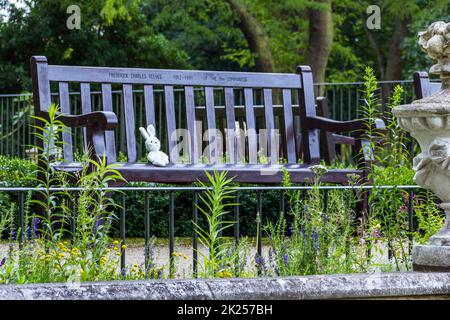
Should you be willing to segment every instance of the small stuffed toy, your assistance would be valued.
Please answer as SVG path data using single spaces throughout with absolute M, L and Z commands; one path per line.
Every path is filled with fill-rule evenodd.
M 139 128 L 140 131 L 145 140 L 145 145 L 148 152 L 149 152 L 147 158 L 149 162 L 156 166 L 160 166 L 162 167 L 166 166 L 169 162 L 168 156 L 164 152 L 160 151 L 160 142 L 155 135 L 155 128 L 153 125 L 149 125 L 146 130 L 142 127 Z

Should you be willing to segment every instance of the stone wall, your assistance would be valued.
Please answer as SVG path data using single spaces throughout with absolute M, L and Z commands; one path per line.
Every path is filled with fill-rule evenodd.
M 348 298 L 355 299 L 404 298 L 427 298 L 450 299 L 450 273 L 429 273 L 410 272 L 406 273 L 390 273 L 304 276 L 300 277 L 239 279 L 156 280 L 142 281 L 124 281 L 71 284 L 64 283 L 50 284 L 15 285 L 0 285 L 0 299 L 49 299 L 53 300 L 76 299 L 84 300 L 107 299 L 198 299 L 202 300 L 213 299 L 261 300 L 278 299 L 343 299 Z

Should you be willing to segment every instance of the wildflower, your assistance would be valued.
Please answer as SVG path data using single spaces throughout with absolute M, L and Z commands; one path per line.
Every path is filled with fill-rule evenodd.
M 100 221 L 98 220 L 97 219 L 94 225 L 94 233 L 96 233 L 100 225 Z
M 292 238 L 293 234 L 293 228 L 291 225 L 288 229 L 287 236 L 291 238 Z
M 0 267 L 2 267 L 6 262 L 6 257 L 4 257 L 0 262 Z
M 329 220 L 327 216 L 327 215 L 322 212 L 320 212 L 320 215 L 325 222 L 328 222 Z
M 126 249 L 127 246 L 125 244 L 121 246 L 122 249 Z
M 314 166 L 310 166 L 309 168 L 315 175 L 319 177 L 328 172 L 328 170 L 325 166 L 321 165 L 312 165 Z
M 217 275 L 219 276 L 217 277 L 224 278 L 228 278 L 232 277 L 232 273 L 229 271 L 220 271 Z
M 31 240 L 31 235 L 32 237 L 31 233 L 31 229 L 30 226 L 27 226 L 26 230 L 26 234 L 27 240 Z
M 260 254 L 256 253 L 254 258 L 257 269 L 261 272 L 264 271 L 264 272 L 267 271 L 267 267 L 265 261 L 265 260 Z
M 276 276 L 280 276 L 280 274 L 279 270 L 277 266 L 275 266 L 274 269 Z
M 36 238 L 38 237 L 38 230 L 40 221 L 39 218 L 35 217 L 34 217 L 32 221 L 32 226 L 35 239 Z
M 377 229 L 374 229 L 373 233 L 373 237 L 377 238 L 375 239 L 380 239 L 381 237 L 381 233 L 379 228 L 375 228 Z
M 114 240 L 113 243 L 113 245 L 118 245 L 119 243 L 119 241 L 118 240 Z
M 348 174 L 346 175 L 349 180 L 350 183 L 356 183 L 360 177 L 360 175 L 352 173 L 353 174 Z
M 11 231 L 11 237 L 12 241 L 15 241 L 16 239 L 16 228 L 13 227 Z
M 288 254 L 285 253 L 283 256 L 283 260 L 286 267 L 287 266 L 289 262 L 289 258 Z
M 317 253 L 319 250 L 319 236 L 318 232 L 317 232 L 314 230 L 311 235 L 312 241 L 312 245 L 315 249 Z

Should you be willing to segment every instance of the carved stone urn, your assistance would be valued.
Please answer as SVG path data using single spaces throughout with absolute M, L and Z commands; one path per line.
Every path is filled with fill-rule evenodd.
M 434 192 L 442 201 L 441 207 L 446 211 L 445 225 L 441 230 L 431 237 L 427 245 L 417 245 L 413 247 L 412 257 L 413 269 L 417 271 L 450 271 L 450 23 L 439 21 L 430 25 L 426 31 L 419 33 L 419 45 L 433 59 L 438 62 L 430 68 L 430 74 L 439 74 L 442 82 L 442 86 L 440 91 L 428 97 L 415 101 L 409 105 L 402 105 L 394 108 L 393 112 L 402 128 L 407 131 L 418 141 L 421 151 L 413 160 L 413 168 L 415 172 L 414 180 L 419 185 Z

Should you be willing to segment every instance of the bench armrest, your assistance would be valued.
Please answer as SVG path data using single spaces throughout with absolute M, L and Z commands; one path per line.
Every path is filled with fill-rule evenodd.
M 70 115 L 58 114 L 58 120 L 68 127 L 82 127 L 86 128 L 85 135 L 87 146 L 87 150 L 90 159 L 97 161 L 101 157 L 106 155 L 107 163 L 115 161 L 115 157 L 112 152 L 111 148 L 109 148 L 105 142 L 108 134 L 104 131 L 112 130 L 117 126 L 118 122 L 116 114 L 109 111 L 98 111 L 80 115 Z M 38 117 L 49 120 L 49 112 L 41 111 L 38 115 Z
M 114 130 L 118 123 L 117 117 L 114 112 L 106 111 L 98 111 L 80 115 L 70 115 L 58 114 L 58 120 L 68 127 L 87 127 L 98 126 L 102 130 Z M 45 111 L 41 111 L 38 116 L 48 120 L 50 115 Z
M 362 130 L 367 129 L 367 121 L 363 119 L 348 121 L 339 121 L 323 117 L 317 116 L 308 116 L 307 118 L 306 125 L 308 129 L 320 129 L 325 131 L 340 132 L 346 132 L 351 131 Z M 384 122 L 380 119 L 376 119 L 374 123 L 373 129 L 378 129 L 380 130 L 385 128 Z

